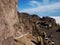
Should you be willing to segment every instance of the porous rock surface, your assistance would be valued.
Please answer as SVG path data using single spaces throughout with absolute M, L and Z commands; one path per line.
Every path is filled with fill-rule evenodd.
M 0 0 L 0 45 L 16 45 L 14 44 L 14 39 L 13 38 L 15 36 L 15 30 L 16 30 L 15 27 L 17 27 L 15 25 L 17 25 L 18 24 L 18 17 L 17 17 L 17 12 L 16 12 L 16 4 L 17 4 L 17 0 Z M 15 27 L 14 27 L 15 26 Z

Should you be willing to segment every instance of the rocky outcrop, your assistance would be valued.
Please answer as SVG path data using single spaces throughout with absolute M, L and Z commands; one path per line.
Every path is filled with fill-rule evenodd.
M 21 25 L 19 26 L 23 27 L 22 31 L 23 29 L 23 32 L 27 32 L 34 33 L 31 31 L 36 30 L 38 30 L 40 32 L 45 30 L 49 30 L 47 31 L 52 30 L 58 29 L 56 28 L 58 27 L 55 20 L 56 19 L 54 19 L 50 17 L 44 17 L 40 18 L 39 16 L 35 14 L 31 15 L 27 13 L 20 13 L 18 12 L 19 21 Z
M 28 32 L 31 34 L 34 26 L 34 22 L 38 22 L 39 18 L 40 17 L 36 15 L 32 15 L 25 13 L 19 13 L 18 11 L 19 23 L 20 21 L 20 26 L 24 33 L 25 31 L 25 33 Z M 22 29 L 22 27 L 23 27 L 23 28 Z
M 42 17 L 41 19 L 40 17 L 37 15 L 36 14 L 31 15 L 27 13 L 19 13 L 19 12 L 17 12 L 18 13 L 18 17 L 19 17 L 19 23 L 20 23 L 20 30 L 18 31 L 19 32 L 19 31 L 25 34 L 27 33 L 32 34 L 32 37 L 29 39 L 29 41 L 27 40 L 27 38 L 25 39 L 25 38 L 22 39 L 26 40 L 25 42 L 24 41 L 20 40 L 21 42 L 24 42 L 23 44 L 25 44 L 25 43 L 28 44 L 28 43 L 26 43 L 26 41 L 28 41 L 28 42 L 33 42 L 34 44 L 36 44 L 36 45 L 44 45 L 44 44 L 47 45 L 47 44 L 51 44 L 52 41 L 54 41 L 54 43 L 56 43 L 57 45 L 59 45 L 60 43 L 59 43 L 59 38 L 60 38 L 60 36 L 59 36 L 60 33 L 59 32 L 60 32 L 60 26 L 56 23 L 55 19 L 50 17 Z M 45 40 L 47 38 L 48 40 L 47 41 Z M 17 38 L 20 39 L 20 38 Z M 52 37 L 54 37 L 52 38 Z M 26 37 L 26 36 L 25 36 Z M 31 39 L 32 38 L 32 39 Z M 18 44 L 19 44 L 19 43 Z
M 0 0 L 0 45 L 16 45 L 14 43 L 14 39 L 13 38 L 15 35 L 16 30 L 16 26 L 14 26 L 18 24 L 18 18 L 17 14 L 16 9 L 17 0 Z

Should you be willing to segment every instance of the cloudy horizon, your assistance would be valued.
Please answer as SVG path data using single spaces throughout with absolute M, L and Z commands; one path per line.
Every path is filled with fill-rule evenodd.
M 60 23 L 60 19 L 59 21 L 60 17 L 60 0 L 18 0 L 17 10 L 20 12 L 25 12 L 31 14 L 37 14 L 39 16 L 51 16 L 56 19 L 56 22 L 59 23 Z
M 30 1 L 26 0 L 27 1 L 22 0 L 18 0 L 18 11 L 20 12 L 24 12 L 32 14 L 37 14 L 43 16 L 60 16 L 60 0 L 28 0 Z
M 55 19 L 57 24 L 59 24 L 60 26 L 60 16 L 49 16 Z

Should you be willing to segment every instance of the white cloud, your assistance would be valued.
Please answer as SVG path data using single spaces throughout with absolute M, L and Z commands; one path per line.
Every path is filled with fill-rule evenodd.
M 29 1 L 33 4 L 35 4 L 39 5 L 40 3 L 36 1 Z
M 39 2 L 35 0 L 30 1 L 28 4 L 32 7 L 24 9 L 21 10 L 20 8 L 20 12 L 26 12 L 32 14 L 38 14 L 40 17 L 40 13 L 42 17 L 43 14 L 43 16 L 47 15 L 45 16 L 52 15 L 50 16 L 55 15 L 59 15 L 60 13 L 60 5 L 59 7 L 60 3 L 60 2 L 53 3 L 44 5 L 45 4 L 42 4 L 42 2 Z M 47 3 L 50 1 L 48 0 L 43 0 L 43 2 L 44 3 L 48 2 Z
M 49 0 L 43 0 L 44 5 L 45 4 L 48 4 L 49 2 Z
M 55 19 L 57 24 L 60 24 L 60 16 L 48 16 Z M 42 18 L 44 16 L 39 16 Z
M 26 12 L 30 13 L 35 12 L 43 12 L 54 11 L 58 9 L 60 9 L 60 5 L 59 7 L 60 3 L 53 3 L 55 4 L 45 5 L 40 5 L 34 8 L 31 8 L 20 10 L 20 12 Z
M 37 12 L 37 13 L 42 13 L 43 15 L 49 15 L 51 13 L 53 15 L 52 13 L 60 12 L 60 10 L 58 11 L 58 9 L 60 9 L 60 2 L 56 2 L 56 3 L 48 4 L 48 5 L 41 5 L 41 2 L 40 3 L 37 1 L 36 0 L 32 0 L 32 1 L 31 0 L 29 4 L 32 6 L 34 6 L 34 5 L 38 7 L 32 8 L 31 7 L 27 9 L 20 10 L 20 12 L 35 13 Z M 53 18 L 56 20 L 56 22 L 60 24 L 60 16 L 58 17 L 58 16 L 56 17 L 56 16 L 49 16 Z M 43 3 L 46 3 L 47 4 L 49 2 L 49 0 L 43 0 Z M 45 13 L 48 12 L 48 13 Z M 49 13 L 49 14 L 48 14 Z M 55 14 L 54 14 L 55 15 Z M 57 15 L 57 14 L 56 14 Z
M 41 3 L 37 1 L 33 0 L 29 2 L 29 5 L 34 6 L 39 6 Z
M 49 16 L 55 19 L 56 21 L 56 23 L 60 24 L 60 16 Z

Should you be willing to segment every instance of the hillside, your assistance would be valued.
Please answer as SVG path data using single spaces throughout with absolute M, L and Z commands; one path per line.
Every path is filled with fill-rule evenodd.
M 21 25 L 19 26 L 23 25 L 22 26 L 24 25 L 23 30 L 24 33 L 25 31 L 31 33 L 32 33 L 32 30 L 38 30 L 42 31 L 49 30 L 55 30 L 59 27 L 58 26 L 56 23 L 55 19 L 54 19 L 50 17 L 44 17 L 40 18 L 39 16 L 34 14 L 32 15 L 25 13 L 20 13 L 18 12 L 19 21 Z
M 43 35 L 43 32 L 47 33 L 45 35 L 47 35 L 49 38 L 52 38 L 50 36 L 53 35 L 53 37 L 56 37 L 54 36 L 56 32 L 56 34 L 57 34 L 56 31 L 59 29 L 59 25 L 56 22 L 54 18 L 51 18 L 51 17 L 43 17 L 41 18 L 38 15 L 35 14 L 31 15 L 27 13 L 19 13 L 19 12 L 17 12 L 18 13 L 19 23 L 20 23 L 20 28 L 21 30 L 18 30 L 24 34 L 28 33 L 32 35 L 32 37 L 35 37 L 33 38 L 33 41 L 37 41 L 36 39 L 34 39 L 35 38 L 39 37 L 40 38 L 39 36 L 41 36 L 42 42 L 43 43 L 43 40 L 44 40 L 42 36 Z M 32 38 L 29 39 L 32 40 Z M 58 36 L 58 35 L 57 35 Z M 58 37 L 59 38 L 59 37 Z M 56 38 L 57 39 L 57 38 Z M 50 40 L 50 39 L 49 39 Z M 56 41 L 56 40 L 55 40 Z M 47 44 L 48 44 L 48 43 Z M 43 44 L 42 45 L 43 45 Z

